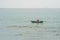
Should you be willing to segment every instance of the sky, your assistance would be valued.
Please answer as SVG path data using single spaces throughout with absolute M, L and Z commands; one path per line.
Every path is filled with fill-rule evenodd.
M 0 8 L 60 8 L 60 0 L 0 0 Z

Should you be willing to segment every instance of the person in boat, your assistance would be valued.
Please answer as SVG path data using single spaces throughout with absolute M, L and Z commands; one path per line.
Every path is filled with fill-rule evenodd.
M 39 23 L 39 19 L 38 18 L 36 22 Z

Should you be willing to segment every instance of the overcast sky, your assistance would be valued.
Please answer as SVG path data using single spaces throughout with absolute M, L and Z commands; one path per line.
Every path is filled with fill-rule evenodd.
M 0 8 L 60 8 L 60 0 L 0 0 Z

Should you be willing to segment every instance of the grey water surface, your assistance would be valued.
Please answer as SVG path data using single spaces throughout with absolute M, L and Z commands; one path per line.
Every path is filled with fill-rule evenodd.
M 0 40 L 60 40 L 60 8 L 0 8 Z M 35 24 L 31 23 L 31 19 L 32 20 L 36 21 L 38 19 L 44 21 L 43 23 L 38 23 L 40 24 L 34 23 Z

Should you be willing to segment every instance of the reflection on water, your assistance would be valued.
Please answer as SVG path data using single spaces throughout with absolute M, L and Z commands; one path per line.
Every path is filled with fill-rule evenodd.
M 58 12 L 60 12 L 60 9 L 7 9 L 9 10 L 3 9 L 5 10 L 0 9 L 1 10 L 0 13 L 0 40 L 50 40 L 48 39 L 53 40 L 60 40 L 60 19 L 59 15 L 60 15 Z M 39 24 L 35 23 L 32 23 L 29 21 L 34 20 L 34 21 L 38 18 L 40 20 L 41 20 L 45 21 L 41 24 L 40 22 Z M 20 11 L 17 11 L 18 10 Z

